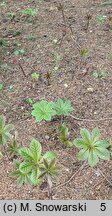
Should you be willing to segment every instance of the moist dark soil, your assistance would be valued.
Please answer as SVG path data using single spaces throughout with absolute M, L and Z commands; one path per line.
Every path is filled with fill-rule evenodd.
M 17 141 L 19 145 L 28 146 L 33 138 L 37 139 L 42 144 L 43 152 L 50 150 L 54 150 L 57 154 L 57 163 L 61 168 L 59 175 L 53 186 L 66 182 L 79 168 L 83 163 L 77 159 L 78 151 L 75 147 L 69 148 L 62 145 L 55 135 L 55 127 L 60 124 L 60 119 L 55 119 L 50 122 L 46 122 L 36 123 L 31 114 L 32 109 L 32 105 L 26 103 L 26 98 L 32 98 L 35 102 L 39 102 L 43 99 L 56 102 L 57 99 L 66 97 L 71 103 L 74 108 L 72 115 L 78 118 L 98 120 L 96 121 L 87 121 L 85 120 L 79 121 L 69 116 L 64 118 L 64 122 L 68 125 L 70 132 L 69 137 L 71 141 L 80 136 L 80 128 L 85 127 L 91 131 L 94 127 L 99 127 L 103 139 L 109 140 L 112 136 L 112 21 L 108 18 L 112 16 L 112 6 L 101 7 L 100 4 L 104 1 L 98 0 L 69 0 L 57 1 L 43 0 L 21 1 L 7 0 L 5 5 L 0 1 L 1 6 L 0 29 L 1 33 L 0 38 L 9 41 L 9 46 L 0 46 L 0 81 L 5 86 L 0 92 L 0 114 L 4 114 L 8 123 L 13 123 L 18 134 Z M 112 199 L 112 184 L 108 183 L 112 181 L 112 161 L 101 161 L 98 166 L 91 168 L 87 166 L 80 172 L 68 183 L 62 186 L 53 189 L 53 199 Z M 39 187 L 34 187 L 25 185 L 18 189 L 16 183 L 16 179 L 11 177 L 11 173 L 14 169 L 12 160 L 6 156 L 0 160 L 0 199 L 49 199 L 45 182 Z M 28 17 L 20 13 L 20 11 L 27 8 L 31 8 L 38 9 L 38 14 L 34 17 Z M 19 57 L 14 54 L 15 50 L 24 49 L 25 53 L 20 61 L 24 74 L 17 62 Z M 66 21 L 66 26 L 60 10 L 56 9 L 59 3 L 63 4 Z M 31 74 L 33 72 L 40 74 L 40 79 L 36 81 L 32 79 Z M 88 50 L 88 56 L 82 58 L 79 50 Z M 106 16 L 105 21 L 100 23 L 96 19 L 97 16 Z M 54 58 L 55 52 L 62 56 L 58 62 Z M 97 70 L 99 74 L 98 78 L 93 76 L 93 70 Z M 101 71 L 107 71 L 106 77 L 100 77 Z M 14 12 L 16 17 L 11 18 L 6 14 Z M 21 35 L 14 35 L 11 31 L 15 32 L 19 31 Z M 87 25 L 87 15 L 90 15 L 89 25 Z M 33 36 L 33 40 L 29 39 L 29 36 Z M 54 39 L 58 39 L 56 45 Z M 54 69 L 58 66 L 58 70 Z

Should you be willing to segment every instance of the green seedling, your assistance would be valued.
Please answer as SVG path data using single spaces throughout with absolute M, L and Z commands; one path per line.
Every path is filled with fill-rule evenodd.
M 112 0 L 106 2 L 104 2 L 98 6 L 112 6 Z
M 34 71 L 31 75 L 32 79 L 36 81 L 39 80 L 40 75 L 35 72 Z
M 13 91 L 13 87 L 15 86 L 11 85 L 10 85 L 7 90 L 7 92 L 12 92 Z
M 27 9 L 22 10 L 19 12 L 23 15 L 24 15 L 28 16 L 33 17 L 37 16 L 37 12 L 39 11 L 36 10 L 31 8 L 27 8 Z
M 53 70 L 53 72 L 57 73 L 59 70 L 59 66 L 55 66 Z
M 56 61 L 60 61 L 61 59 L 61 55 L 57 53 L 55 53 L 54 56 L 54 60 Z
M 61 116 L 68 116 L 70 112 L 72 112 L 74 110 L 72 106 L 71 107 L 71 102 L 65 98 L 64 100 L 63 100 L 59 98 L 56 103 L 50 102 L 48 103 L 47 101 L 43 100 L 39 103 L 34 104 L 33 106 L 34 110 L 32 111 L 32 115 L 35 117 L 37 122 L 39 122 L 43 120 L 50 121 L 51 121 L 52 116 L 56 115 Z
M 13 163 L 15 167 L 15 172 L 14 170 L 11 174 L 12 176 L 17 178 L 17 187 L 19 188 L 25 183 L 30 185 L 31 183 L 30 178 L 30 174 L 26 173 L 22 173 L 19 169 L 19 167 L 21 163 L 19 161 L 15 160 L 13 160 Z
M 0 83 L 0 91 L 4 89 L 4 87 L 3 83 Z
M 12 12 L 8 13 L 6 15 L 11 21 L 14 20 L 14 19 L 16 15 L 16 13 Z
M 22 35 L 21 34 L 21 32 L 20 31 L 10 30 L 8 33 L 8 35 L 12 35 L 14 37 Z
M 0 2 L 0 6 L 6 8 L 7 6 L 6 2 L 4 0 L 1 4 Z
M 78 159 L 83 161 L 88 160 L 88 164 L 92 167 L 96 166 L 99 161 L 99 158 L 105 160 L 110 160 L 110 153 L 108 149 L 106 148 L 108 148 L 110 144 L 106 141 L 101 139 L 100 136 L 100 132 L 98 128 L 95 128 L 93 129 L 91 135 L 90 133 L 87 129 L 83 128 L 81 128 L 80 133 L 82 137 L 77 139 L 73 142 L 76 147 L 80 149 L 78 156 Z
M 93 73 L 92 73 L 95 78 L 102 78 L 107 76 L 107 72 L 105 71 L 101 71 L 100 75 L 97 70 L 94 70 Z
M 107 17 L 102 15 L 97 15 L 96 17 L 96 21 L 101 24 L 103 24 L 106 20 Z
M 83 58 L 87 58 L 89 55 L 89 53 L 87 49 L 84 49 L 80 50 L 80 56 Z
M 106 77 L 107 76 L 107 72 L 105 71 L 101 71 L 101 77 Z
M 7 47 L 9 47 L 9 41 L 2 39 L 0 39 L 0 46 Z
M 64 122 L 63 124 L 58 126 L 57 131 L 58 135 L 59 133 L 58 139 L 59 137 L 60 142 L 68 147 L 72 147 L 73 145 L 73 144 L 70 140 L 69 142 L 68 136 L 69 138 L 69 133 L 68 128 Z
M 29 97 L 29 99 L 28 97 L 25 101 L 29 104 L 32 105 L 34 103 L 33 99 Z
M 27 147 L 22 147 L 19 151 L 19 153 L 22 158 L 23 162 L 17 162 L 19 161 L 14 162 L 16 166 L 16 170 L 12 173 L 12 175 L 18 177 L 17 184 L 18 187 L 20 187 L 22 186 L 24 182 L 31 185 L 36 186 L 40 184 L 41 182 L 40 177 L 42 173 L 42 168 L 44 168 L 44 162 L 45 160 L 50 163 L 51 163 L 53 157 L 53 161 L 56 157 L 56 154 L 54 157 L 54 152 L 52 155 L 52 152 L 46 152 L 45 155 L 42 155 L 42 147 L 40 143 L 37 140 L 33 139 L 31 143 L 29 148 Z
M 59 98 L 55 104 L 54 103 L 54 108 L 56 111 L 56 115 L 61 116 L 68 116 L 70 112 L 72 112 L 74 110 L 72 106 L 71 107 L 71 102 L 65 98 L 64 100 L 63 100 Z
M 0 115 L 0 147 L 2 145 L 6 145 L 8 141 L 11 141 L 12 139 L 12 134 L 11 136 L 10 131 L 12 131 L 14 128 L 13 124 L 8 124 L 6 125 L 5 123 L 6 119 L 4 115 Z
M 18 145 L 16 140 L 14 139 L 12 143 L 8 145 L 8 149 L 7 150 L 11 158 L 12 157 L 17 156 L 19 153 L 19 149 L 22 147 L 18 146 Z
M 14 53 L 17 57 L 19 55 L 20 56 L 25 54 L 25 50 L 23 49 L 19 50 L 14 51 Z
M 96 70 L 94 70 L 92 74 L 95 78 L 98 78 L 99 76 L 98 71 Z
M 41 172 L 43 173 L 40 174 L 39 179 L 45 178 L 47 180 L 49 195 L 49 199 L 52 199 L 52 180 L 55 180 L 56 178 L 59 174 L 58 172 L 60 168 L 57 166 L 56 166 L 55 162 L 56 164 L 56 160 L 54 159 L 50 161 L 52 162 L 49 162 L 45 159 L 43 159 L 43 165 L 45 165 L 41 168 Z
M 44 100 L 43 100 L 39 103 L 35 103 L 33 106 L 34 110 L 32 111 L 32 115 L 35 117 L 37 122 L 41 122 L 42 120 L 51 121 L 52 116 L 53 116 L 57 113 L 55 112 L 57 111 L 53 110 L 54 104 L 53 102 L 48 102 Z
M 37 40 L 36 39 L 36 37 L 32 35 L 27 36 L 27 39 L 33 41 Z
M 1 151 L 0 152 L 0 160 L 3 156 L 3 155 Z

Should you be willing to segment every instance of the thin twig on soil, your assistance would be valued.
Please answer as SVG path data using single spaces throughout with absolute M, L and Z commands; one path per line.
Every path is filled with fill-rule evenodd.
M 104 178 L 109 184 L 112 188 L 112 182 L 109 181 L 106 175 L 102 172 L 100 168 L 98 168 L 98 170 Z
M 20 62 L 18 60 L 18 64 L 24 76 L 26 77 L 26 74 Z
M 94 119 L 86 119 L 78 118 L 70 114 L 68 115 L 78 121 L 89 121 L 93 122 L 100 121 L 107 121 L 112 120 L 112 118 L 108 118 Z
M 69 183 L 70 183 L 71 180 L 83 169 L 86 164 L 85 163 L 74 173 L 68 180 L 61 184 L 60 183 L 55 186 L 52 187 L 52 189 L 58 188 L 63 186 Z

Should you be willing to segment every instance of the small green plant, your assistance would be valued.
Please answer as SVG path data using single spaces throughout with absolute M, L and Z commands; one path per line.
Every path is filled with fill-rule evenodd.
M 9 154 L 10 157 L 13 157 L 18 155 L 19 151 L 19 149 L 22 147 L 18 146 L 18 145 L 16 140 L 14 139 L 12 143 L 8 145 L 8 149 L 7 150 Z
M 39 79 L 40 75 L 35 72 L 34 71 L 31 75 L 32 79 L 36 81 Z
M 25 54 L 25 50 L 23 49 L 19 50 L 14 51 L 14 53 L 16 56 L 20 55 L 24 55 Z
M 60 61 L 61 59 L 61 55 L 57 53 L 55 53 L 54 56 L 54 60 L 56 61 Z
M 10 131 L 12 131 L 14 128 L 13 124 L 8 124 L 6 125 L 5 123 L 6 119 L 4 115 L 0 115 L 0 145 L 5 145 L 7 142 L 12 140 L 12 134 L 11 136 Z
M 9 41 L 8 41 L 4 39 L 0 39 L 0 46 L 7 47 L 9 47 Z
M 112 0 L 108 1 L 107 1 L 100 4 L 99 6 L 112 6 Z
M 34 102 L 32 98 L 29 97 L 25 99 L 25 102 L 31 105 L 34 103 Z
M 82 149 L 79 151 L 78 158 L 78 159 L 84 161 L 84 160 L 88 160 L 88 164 L 92 167 L 93 167 L 99 162 L 99 158 L 103 159 L 104 160 L 109 160 L 110 158 L 110 153 L 108 149 L 107 149 L 110 145 L 107 141 L 100 139 L 100 132 L 98 128 L 95 128 L 93 129 L 91 135 L 90 133 L 87 129 L 83 128 L 81 128 L 80 133 L 82 137 L 77 139 L 73 142 L 76 147 Z
M 26 37 L 28 38 L 26 39 L 33 41 L 37 40 L 36 39 L 36 36 L 30 35 Z
M 8 33 L 8 35 L 12 35 L 13 37 L 20 36 L 21 35 L 21 31 L 10 30 Z
M 72 106 L 71 107 L 71 102 L 65 98 L 64 100 L 63 100 L 59 98 L 56 103 L 52 102 L 52 101 L 48 103 L 47 101 L 43 100 L 39 103 L 35 103 L 33 106 L 34 110 L 32 111 L 32 115 L 35 117 L 37 122 L 39 122 L 43 120 L 50 121 L 51 121 L 52 116 L 56 115 L 61 116 L 68 116 L 70 112 L 72 112 L 74 110 Z
M 20 11 L 22 15 L 26 15 L 32 17 L 38 16 L 37 15 L 38 10 L 37 12 L 37 10 L 30 8 L 28 8 Z
M 16 15 L 16 13 L 12 12 L 8 13 L 6 15 L 11 21 L 14 20 L 14 19 Z
M 101 71 L 100 75 L 97 70 L 94 70 L 93 73 L 92 73 L 95 78 L 102 78 L 107 76 L 107 72 L 105 71 Z
M 103 24 L 105 22 L 106 18 L 106 16 L 101 15 L 97 15 L 96 17 L 96 21 L 101 24 Z
M 70 112 L 72 112 L 74 110 L 72 106 L 71 107 L 71 102 L 65 98 L 64 100 L 63 100 L 59 98 L 55 104 L 54 103 L 54 108 L 56 111 L 56 115 L 63 116 L 68 116 Z
M 3 83 L 0 83 L 0 90 L 3 90 L 4 88 L 4 87 Z
M 12 176 L 14 176 L 18 177 L 17 182 L 17 186 L 20 187 L 22 186 L 24 182 L 35 186 L 40 184 L 41 183 L 40 178 L 42 178 L 42 175 L 45 176 L 44 174 L 45 172 L 51 176 L 53 176 L 54 169 L 51 165 L 46 171 L 45 162 L 46 160 L 46 163 L 50 163 L 52 166 L 51 161 L 56 159 L 56 154 L 53 153 L 55 152 L 46 152 L 42 157 L 42 147 L 40 143 L 37 140 L 33 139 L 31 143 L 29 149 L 28 147 L 24 147 L 20 148 L 19 153 L 23 160 L 23 162 L 14 161 L 15 166 L 16 164 L 16 169 L 12 174 Z M 43 172 L 44 169 L 44 173 Z
M 80 56 L 84 58 L 87 58 L 89 55 L 89 53 L 87 49 L 84 49 L 80 50 Z
M 15 160 L 13 160 L 13 163 L 15 167 L 15 171 L 14 171 L 10 174 L 14 177 L 17 177 L 17 187 L 20 188 L 24 183 L 29 184 L 31 184 L 30 178 L 30 174 L 26 173 L 22 173 L 19 169 L 19 167 L 21 163 L 19 161 Z
M 34 110 L 32 111 L 32 115 L 35 117 L 37 122 L 39 122 L 43 120 L 50 121 L 52 117 L 53 116 L 57 113 L 55 112 L 57 111 L 53 110 L 54 104 L 53 102 L 48 102 L 44 100 L 43 100 L 39 103 L 35 103 L 33 106 Z
M 68 128 L 64 122 L 63 124 L 58 126 L 57 131 L 58 135 L 59 133 L 58 139 L 59 137 L 60 142 L 68 147 L 72 147 L 73 145 L 73 144 L 70 140 L 69 142 L 69 138 L 67 137 L 69 137 L 69 133 Z
M 0 6 L 6 8 L 7 6 L 7 4 L 4 0 L 1 4 L 0 2 Z

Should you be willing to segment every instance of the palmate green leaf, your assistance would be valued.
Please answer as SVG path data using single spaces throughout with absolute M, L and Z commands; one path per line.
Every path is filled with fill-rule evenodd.
M 85 142 L 86 141 L 80 138 L 78 138 L 74 140 L 73 143 L 77 148 L 83 148 L 87 147 L 87 143 Z
M 34 9 L 30 8 L 25 9 L 20 11 L 23 15 L 33 16 L 36 16 L 38 11 Z
M 39 103 L 37 103 L 33 105 L 34 111 L 33 109 L 32 114 L 36 119 L 36 121 L 39 122 L 43 120 L 50 121 L 53 115 L 54 116 L 56 114 L 55 110 L 53 110 L 54 103 L 53 102 L 49 102 L 49 104 L 47 101 L 43 100 Z
M 54 159 L 49 162 L 48 161 L 44 159 L 44 167 L 42 167 L 43 172 L 40 174 L 39 178 L 42 178 L 46 176 L 47 175 L 48 177 L 48 174 L 51 178 L 55 178 L 58 174 L 59 167 L 55 165 L 56 161 L 56 159 Z
M 67 140 L 68 141 L 64 141 L 64 143 L 62 144 L 64 144 L 68 147 L 72 147 L 73 145 L 73 143 L 71 141 Z
M 99 161 L 98 157 L 95 151 L 90 151 L 88 157 L 88 164 L 92 167 L 94 167 Z
M 14 129 L 14 125 L 13 124 L 9 124 L 4 127 L 4 131 L 5 133 L 9 133 L 10 131 Z
M 36 163 L 39 161 L 41 157 L 41 153 L 42 149 L 41 145 L 37 140 L 33 139 L 30 146 L 30 149 L 32 153 L 33 161 Z
M 71 107 L 71 102 L 68 100 L 63 100 L 59 98 L 55 104 L 54 105 L 55 111 L 56 109 L 56 114 L 60 116 L 61 115 L 67 116 L 68 114 L 74 110 L 72 106 Z
M 22 162 L 19 167 L 20 172 L 23 173 L 27 174 L 30 173 L 34 165 L 33 163 L 29 162 Z
M 1 151 L 0 152 L 0 160 L 3 156 L 3 155 Z
M 104 140 L 100 140 L 100 132 L 98 128 L 95 128 L 93 129 L 91 135 L 90 133 L 87 129 L 83 128 L 82 127 L 80 131 L 82 138 L 76 139 L 73 143 L 76 147 L 81 148 L 81 149 L 78 156 L 79 160 L 88 160 L 88 164 L 92 167 L 96 165 L 99 161 L 99 157 L 100 158 L 104 160 L 109 160 L 110 158 L 110 154 L 109 150 L 106 149 L 109 148 L 110 145 L 111 144 Z
M 39 169 L 38 168 L 34 168 L 31 173 L 30 180 L 31 180 L 31 184 L 35 186 L 40 184 L 41 181 L 40 181 L 39 177 L 41 173 Z
M 105 148 L 101 147 L 97 147 L 95 150 L 95 152 L 99 158 L 103 159 L 104 160 L 110 160 L 110 152 Z
M 16 168 L 19 168 L 20 162 L 19 161 L 14 159 L 13 161 L 13 165 L 14 164 Z
M 45 159 L 49 162 L 53 160 L 54 159 L 56 159 L 57 155 L 54 151 L 49 151 L 45 153 L 43 157 Z
M 20 171 L 18 170 L 16 170 L 12 172 L 11 175 L 11 176 L 16 177 L 16 176 L 20 176 Z
M 85 128 L 81 128 L 80 131 L 80 135 L 81 133 L 82 139 L 86 142 L 84 143 L 90 144 L 91 142 L 91 136 L 89 131 Z
M 82 148 L 84 149 L 80 150 L 78 156 L 79 160 L 83 160 L 82 161 L 87 159 L 89 155 L 89 150 L 86 148 Z
M 110 143 L 105 140 L 98 140 L 94 145 L 95 147 L 99 146 L 98 147 L 108 148 L 110 145 Z
M 7 142 L 12 140 L 12 135 L 9 133 L 4 133 L 3 131 L 2 135 L 2 139 L 1 137 L 2 143 L 0 144 L 5 145 Z
M 0 115 L 0 133 L 3 128 L 4 128 L 6 119 L 4 115 Z
M 31 150 L 30 149 L 26 147 L 23 147 L 19 149 L 19 154 L 21 155 L 24 160 L 31 161 L 33 160 L 33 156 Z
M 24 177 L 23 176 L 19 176 L 17 180 L 17 187 L 19 188 L 23 185 L 24 181 Z
M 9 132 L 14 129 L 14 126 L 11 124 L 5 125 L 5 120 L 6 120 L 5 116 L 1 115 L 0 116 L 0 145 L 5 145 L 7 142 L 12 140 L 12 136 Z
M 100 136 L 100 132 L 99 128 L 95 127 L 97 128 L 94 128 L 92 131 L 92 142 L 97 142 L 95 141 L 99 140 Z

